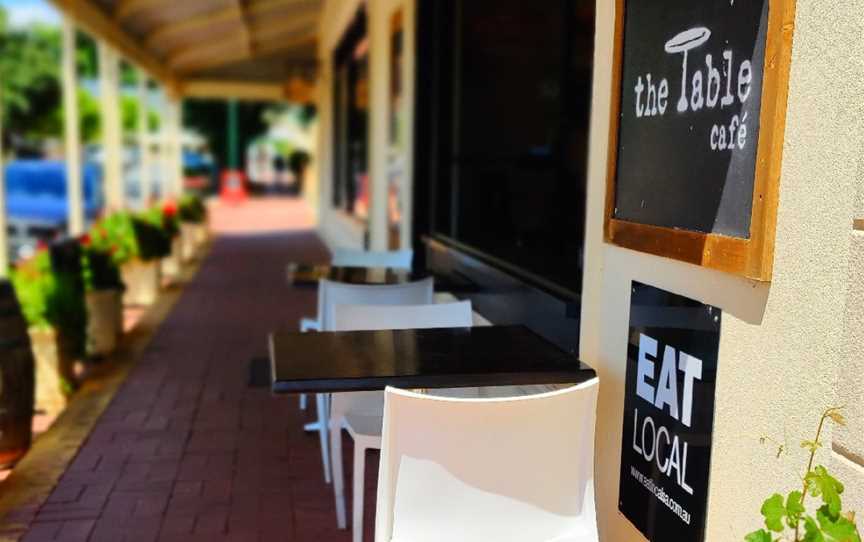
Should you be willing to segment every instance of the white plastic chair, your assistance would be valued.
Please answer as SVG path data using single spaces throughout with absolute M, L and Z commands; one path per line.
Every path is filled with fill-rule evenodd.
M 598 382 L 596 378 L 582 384 L 544 394 L 501 399 L 458 399 L 419 394 L 387 387 L 385 395 L 384 421 L 377 493 L 376 542 L 483 542 L 594 542 L 598 541 L 593 482 L 594 438 Z
M 321 331 L 333 331 L 333 309 L 336 305 L 353 304 L 378 305 L 407 305 L 428 304 L 432 302 L 434 286 L 433 277 L 418 281 L 391 285 L 358 285 L 335 282 L 323 279 L 319 282 L 318 295 L 318 316 L 314 326 L 305 325 L 301 320 L 301 331 L 305 332 L 314 329 Z M 328 436 L 328 424 L 329 401 L 327 394 L 316 394 L 317 421 L 303 427 L 308 431 L 315 431 L 319 433 L 325 482 L 329 484 L 331 480 L 331 471 Z
M 332 266 L 384 268 L 403 270 L 410 270 L 413 262 L 413 250 L 381 251 L 368 251 L 360 249 L 335 247 L 331 261 Z M 321 330 L 319 318 L 320 312 L 317 318 L 301 318 L 300 323 L 300 331 Z M 301 411 L 307 408 L 307 394 L 301 394 L 299 399 Z
M 330 263 L 334 266 L 355 267 L 386 268 L 405 270 L 410 270 L 412 265 L 413 255 L 413 250 L 381 251 L 368 251 L 357 249 L 337 247 L 333 249 L 333 256 Z
M 337 526 L 342 529 L 346 528 L 346 513 L 341 445 L 341 430 L 346 430 L 354 441 L 352 522 L 353 542 L 362 542 L 365 477 L 365 454 L 368 449 L 380 449 L 384 396 L 383 392 L 333 393 L 330 411 L 330 440 L 333 470 L 333 484 L 337 515 Z M 333 331 L 436 328 L 445 327 L 472 327 L 472 310 L 470 301 L 452 303 L 390 307 L 355 305 L 335 305 Z

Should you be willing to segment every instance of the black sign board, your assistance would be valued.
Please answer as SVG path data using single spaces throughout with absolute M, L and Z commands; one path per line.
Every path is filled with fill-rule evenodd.
M 704 540 L 714 411 L 714 399 L 721 314 L 720 309 L 634 281 L 632 285 L 619 494 L 619 510 L 652 542 L 684 542 Z
M 621 221 L 748 239 L 750 235 L 760 118 L 769 0 L 625 0 L 618 144 L 613 217 Z

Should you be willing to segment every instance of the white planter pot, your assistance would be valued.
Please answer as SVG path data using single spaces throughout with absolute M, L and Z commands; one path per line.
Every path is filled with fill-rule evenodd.
M 171 278 L 175 278 L 180 275 L 182 268 L 181 256 L 182 246 L 182 242 L 181 237 L 178 235 L 172 238 L 171 247 L 171 253 L 161 260 L 161 271 L 162 275 Z
M 123 299 L 124 305 L 150 305 L 156 300 L 161 283 L 161 260 L 154 260 L 144 261 L 136 259 L 123 264 L 121 272 L 126 289 Z
M 74 384 L 74 368 L 75 358 L 70 352 L 68 341 L 65 336 L 53 328 L 29 328 L 28 332 L 36 367 L 35 374 L 36 383 L 35 396 L 35 408 L 50 416 L 56 416 L 66 408 L 68 394 Z
M 107 356 L 115 351 L 121 331 L 122 313 L 121 290 L 111 289 L 113 290 L 98 290 L 87 292 L 85 299 L 88 320 L 87 325 L 87 353 L 94 356 Z
M 195 242 L 199 250 L 203 248 L 209 240 L 209 227 L 206 221 L 205 222 L 194 224 L 194 236 Z
M 190 262 L 195 258 L 197 251 L 195 225 L 190 223 L 181 222 L 180 227 L 181 251 L 181 260 L 184 262 Z

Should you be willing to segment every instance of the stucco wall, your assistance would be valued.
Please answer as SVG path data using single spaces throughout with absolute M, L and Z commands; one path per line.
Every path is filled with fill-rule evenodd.
M 637 280 L 720 307 L 724 312 L 721 333 L 707 540 L 741 540 L 745 533 L 760 526 L 759 510 L 762 500 L 774 491 L 787 491 L 798 484 L 805 455 L 796 443 L 812 433 L 822 407 L 836 403 L 835 376 L 844 363 L 844 322 L 851 218 L 855 196 L 856 169 L 861 151 L 861 106 L 864 87 L 860 60 L 864 54 L 861 21 L 864 10 L 861 0 L 822 1 L 800 0 L 798 4 L 772 283 L 764 284 L 607 245 L 602 240 L 609 116 L 614 10 L 613 0 L 598 0 L 598 11 L 586 243 L 586 273 L 583 293 L 582 358 L 599 369 L 601 384 L 597 437 L 596 484 L 602 539 L 615 542 L 640 541 L 642 537 L 617 511 L 618 482 L 630 282 Z M 758 443 L 761 435 L 788 441 L 790 453 L 776 460 L 772 447 Z M 849 504 L 861 510 L 864 504 L 857 489 Z
M 850 503 L 857 503 L 858 513 L 864 513 L 864 451 L 864 313 L 864 231 L 852 230 L 850 234 L 850 263 L 848 271 L 848 294 L 846 304 L 846 334 L 848 359 L 837 367 L 836 382 L 838 396 L 837 404 L 846 406 L 847 427 L 834 432 L 833 451 L 833 466 L 846 484 L 845 499 Z M 864 159 L 859 159 L 856 203 L 853 218 L 864 219 Z

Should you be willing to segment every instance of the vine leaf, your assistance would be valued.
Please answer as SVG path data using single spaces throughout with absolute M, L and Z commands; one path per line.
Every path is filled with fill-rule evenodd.
M 765 500 L 761 508 L 761 512 L 765 519 L 765 525 L 770 531 L 779 532 L 783 532 L 783 519 L 787 514 L 787 512 L 782 495 L 776 493 Z
M 838 409 L 832 409 L 826 412 L 826 417 L 831 419 L 834 423 L 840 426 L 846 426 L 846 419 Z
M 800 522 L 802 516 L 805 512 L 805 508 L 803 504 L 803 495 L 801 491 L 791 491 L 787 497 L 786 504 L 786 520 L 787 524 L 791 529 L 795 529 Z
M 835 519 L 839 516 L 842 506 L 840 496 L 844 490 L 844 485 L 829 474 L 824 466 L 817 466 L 806 476 L 805 481 L 810 493 L 814 497 L 821 497 L 826 506 L 826 513 L 831 519 Z
M 802 542 L 826 542 L 822 532 L 815 520 L 809 516 L 805 518 L 805 535 Z
M 801 442 L 801 448 L 807 449 L 809 452 L 814 453 L 822 446 L 821 442 L 817 441 L 805 440 Z
M 825 505 L 817 511 L 817 518 L 819 525 L 824 533 L 828 537 L 827 540 L 831 542 L 861 542 L 861 540 L 855 524 L 842 515 L 831 516 L 826 504 Z
M 773 542 L 771 534 L 767 531 L 763 529 L 758 530 L 749 534 L 745 537 L 745 542 Z

